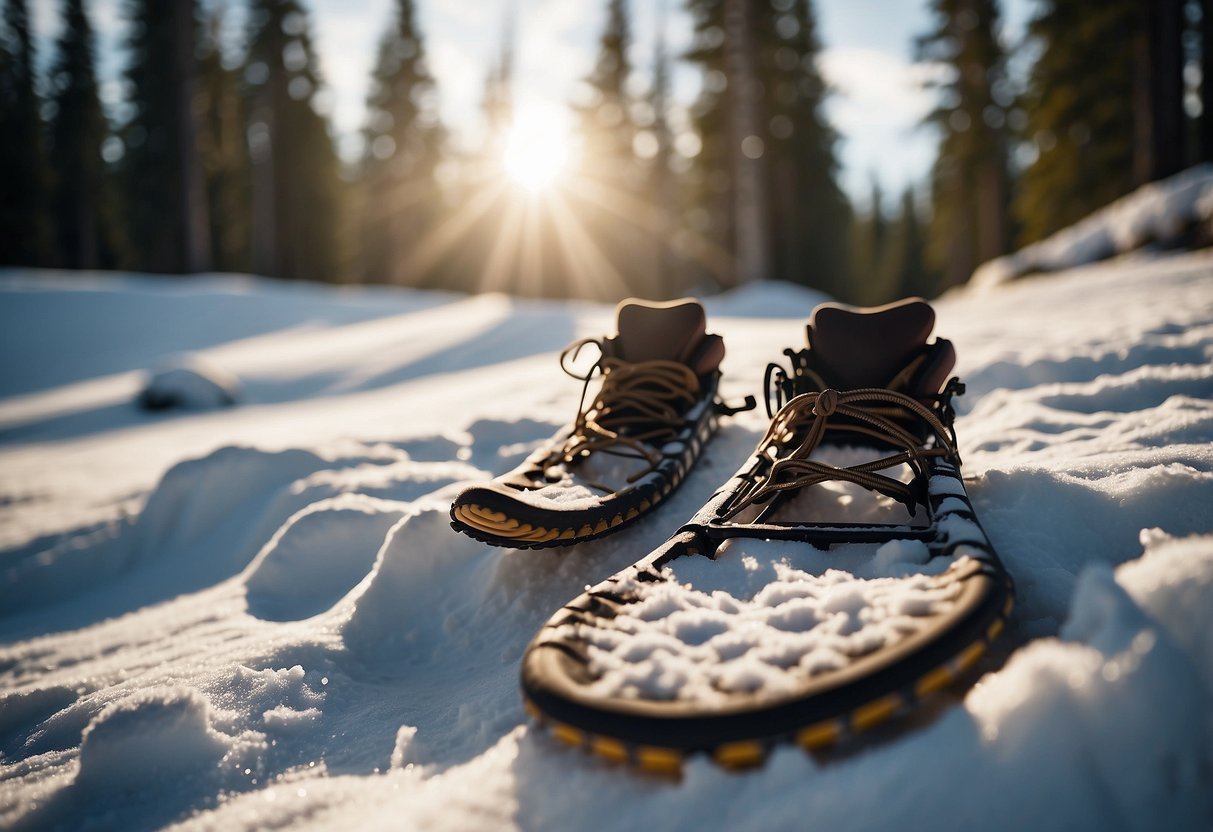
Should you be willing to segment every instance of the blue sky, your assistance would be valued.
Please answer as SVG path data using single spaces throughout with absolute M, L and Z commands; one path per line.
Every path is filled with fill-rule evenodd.
M 835 91 L 828 105 L 830 118 L 844 138 L 839 146 L 843 185 L 860 204 L 866 202 L 873 177 L 879 180 L 888 194 L 924 180 L 934 155 L 934 136 L 917 124 L 930 107 L 931 97 L 920 86 L 931 70 L 912 64 L 912 39 L 929 25 L 926 0 L 815 0 L 822 46 L 821 69 Z M 605 13 L 606 0 L 415 0 L 433 71 L 438 80 L 444 119 L 466 145 L 474 144 L 480 134 L 479 105 L 486 71 L 499 52 L 503 29 L 512 6 L 516 29 L 516 94 L 522 106 L 561 107 L 572 98 L 577 82 L 590 71 Z M 331 91 L 330 111 L 343 155 L 353 159 L 361 148 L 357 132 L 362 123 L 367 80 L 375 55 L 375 46 L 392 13 L 395 0 L 303 0 L 313 10 L 313 33 Z M 669 54 L 677 55 L 688 46 L 691 32 L 680 0 L 632 0 L 635 66 L 647 74 L 659 19 L 664 14 Z M 119 100 L 122 89 L 116 84 L 124 59 L 120 46 L 124 30 L 120 0 L 91 0 L 87 6 L 99 35 L 100 71 L 108 101 Z M 1031 10 L 1031 0 L 1010 0 L 1004 3 L 1006 33 L 1012 39 L 1020 38 Z M 56 33 L 58 0 L 32 0 L 36 28 L 46 38 Z M 694 99 L 699 83 L 694 71 L 684 67 L 675 73 L 675 98 L 685 105 Z M 241 0 L 225 0 L 235 25 L 244 12 Z

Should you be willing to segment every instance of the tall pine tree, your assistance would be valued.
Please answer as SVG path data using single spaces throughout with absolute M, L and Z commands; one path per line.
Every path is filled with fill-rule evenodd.
M 205 180 L 198 146 L 199 118 L 195 56 L 196 26 L 194 0 L 130 0 L 127 8 L 130 23 L 128 81 L 131 116 L 125 129 L 127 151 L 123 160 L 130 239 L 135 266 L 141 270 L 161 272 L 197 272 L 211 268 L 210 224 Z
M 620 189 L 630 188 L 636 182 L 637 168 L 633 151 L 633 142 L 636 130 L 632 118 L 632 100 L 627 87 L 632 70 L 628 54 L 631 43 L 630 24 L 625 0 L 608 0 L 606 24 L 599 41 L 599 49 L 594 69 L 584 82 L 587 101 L 578 107 L 583 148 L 582 159 L 582 175 L 592 181 Z
M 49 158 L 57 176 L 54 207 L 58 238 L 58 262 L 70 268 L 113 267 L 119 263 L 120 248 L 112 173 L 103 161 L 100 149 L 109 135 L 109 127 L 100 103 L 95 73 L 93 33 L 81 0 L 64 0 L 63 15 L 64 29 L 59 41 L 51 72 L 52 97 L 54 116 L 50 131 Z
M 998 37 L 999 11 L 997 0 L 931 0 L 935 29 L 918 41 L 919 58 L 947 66 L 951 78 L 940 85 L 940 104 L 929 118 L 942 134 L 937 159 L 932 170 L 932 215 L 929 229 L 928 254 L 933 264 L 941 271 L 945 287 L 965 282 L 979 264 L 1006 252 L 1010 235 L 1009 206 L 1010 196 L 1006 85 L 1005 53 Z
M 1022 174 L 1013 210 L 1022 227 L 1020 243 L 1031 243 L 1074 223 L 1148 179 L 1148 172 L 1140 170 L 1140 147 L 1150 131 L 1139 117 L 1134 98 L 1148 92 L 1142 88 L 1147 75 L 1140 64 L 1150 10 L 1138 0 L 1112 0 L 1094 5 L 1076 0 L 1048 0 L 1030 25 L 1029 32 L 1039 48 L 1039 57 L 1032 67 L 1024 103 L 1027 114 L 1026 140 L 1035 144 L 1036 156 Z
M 46 163 L 44 134 L 35 74 L 36 61 L 34 41 L 31 35 L 27 0 L 5 0 L 3 21 L 6 36 L 0 47 L 0 157 L 5 161 L 0 167 L 0 229 L 0 263 L 26 265 L 46 265 L 50 256 L 51 232 L 49 205 L 50 173 Z
M 250 116 L 248 135 L 253 166 L 253 266 L 259 273 L 290 278 L 330 281 L 340 280 L 341 253 L 338 248 L 338 227 L 341 193 L 338 162 L 325 118 L 316 110 L 316 97 L 322 86 L 306 13 L 298 0 L 252 0 L 249 19 L 249 43 L 245 79 L 248 85 Z
M 652 79 L 646 100 L 648 125 L 637 136 L 635 145 L 644 167 L 644 198 L 649 207 L 652 256 L 650 266 L 652 275 L 646 282 L 646 288 L 653 297 L 676 297 L 684 291 L 685 278 L 682 260 L 677 251 L 676 234 L 679 211 L 679 184 L 671 167 L 673 159 L 673 141 L 668 115 L 670 103 L 670 70 L 665 38 L 664 19 L 658 26 L 653 58 Z
M 772 3 L 763 55 L 768 98 L 765 137 L 770 156 L 772 205 L 771 217 L 775 244 L 774 276 L 821 289 L 842 300 L 858 299 L 866 275 L 851 270 L 848 231 L 852 222 L 850 204 L 837 182 L 838 163 L 836 154 L 837 134 L 825 118 L 824 105 L 827 89 L 817 65 L 820 47 L 811 0 Z
M 694 233 L 727 243 L 742 278 L 772 276 L 819 288 L 841 298 L 851 298 L 849 254 L 850 206 L 837 183 L 836 135 L 824 117 L 823 104 L 827 90 L 816 63 L 819 51 L 814 14 L 809 0 L 687 0 L 695 26 L 695 41 L 686 58 L 702 68 L 704 83 L 692 116 L 702 144 L 688 177 L 694 208 L 688 213 Z
M 853 247 L 853 265 L 856 276 L 855 287 L 845 298 L 861 304 L 873 305 L 885 302 L 891 292 L 885 277 L 886 244 L 889 224 L 885 217 L 882 192 L 877 180 L 873 178 L 868 210 L 860 213 L 854 218 Z
M 887 302 L 901 297 L 918 296 L 933 297 L 937 290 L 938 282 L 927 266 L 925 258 L 925 241 L 916 198 L 912 188 L 907 187 L 902 195 L 900 210 L 887 232 L 881 271 L 886 292 L 876 302 Z
M 433 227 L 441 206 L 441 194 L 435 175 L 442 151 L 443 136 L 437 113 L 436 86 L 426 64 L 423 40 L 416 24 L 413 0 L 398 0 L 395 21 L 382 38 L 367 104 L 368 123 L 364 133 L 366 148 L 362 170 L 364 216 L 362 227 L 362 277 L 368 282 L 417 283 L 422 276 L 401 272 L 408 263 L 407 255 Z
M 211 13 L 204 27 L 197 67 L 199 127 L 198 146 L 206 184 L 207 213 L 209 220 L 210 257 L 214 268 L 221 271 L 251 271 L 251 165 L 245 132 L 246 108 L 240 93 L 239 72 L 226 66 L 220 37 L 224 11 L 220 6 Z
M 643 168 L 634 150 L 639 131 L 633 115 L 642 103 L 635 100 L 629 88 L 633 71 L 629 54 L 632 44 L 630 14 L 625 0 L 607 0 L 605 20 L 593 69 L 584 80 L 577 109 L 582 150 L 575 206 L 577 221 L 584 227 L 601 258 L 595 258 L 595 288 L 599 297 L 608 298 L 627 292 L 650 296 L 658 293 L 659 271 L 651 224 L 654 219 L 644 191 Z

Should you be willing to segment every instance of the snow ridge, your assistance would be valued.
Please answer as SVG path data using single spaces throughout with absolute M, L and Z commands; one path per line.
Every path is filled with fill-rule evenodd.
M 1140 829 L 1206 830 L 1212 825 L 1213 702 L 1213 375 L 1213 256 L 1193 252 L 1119 261 L 950 296 L 938 303 L 939 333 L 956 343 L 967 388 L 957 426 L 967 487 L 983 526 L 1017 583 L 1016 607 L 1002 649 L 979 666 L 980 684 L 836 760 L 778 748 L 762 770 L 738 777 L 696 757 L 678 782 L 653 782 L 561 746 L 526 720 L 518 693 L 518 660 L 540 625 L 567 601 L 648 554 L 699 508 L 754 447 L 766 424 L 756 412 L 727 421 L 685 483 L 654 515 L 614 536 L 559 552 L 492 550 L 450 530 L 447 510 L 454 488 L 509 469 L 572 414 L 578 394 L 554 364 L 559 347 L 610 324 L 608 307 L 388 292 L 366 295 L 217 278 L 191 283 L 97 276 L 84 282 L 18 272 L 0 278 L 0 332 L 28 359 L 0 389 L 0 827 L 241 829 L 326 827 L 459 829 L 676 828 L 941 828 Z M 747 541 L 712 560 L 687 556 L 670 565 L 670 580 L 632 616 L 648 657 L 621 665 L 614 681 L 649 696 L 676 689 L 707 697 L 718 683 L 775 694 L 790 667 L 861 656 L 870 639 L 895 638 L 949 603 L 929 583 L 938 566 L 910 541 L 829 553 Z M 804 342 L 799 293 L 759 286 L 713 302 L 711 325 L 728 343 L 722 394 L 731 400 L 754 392 L 767 361 Z M 142 372 L 187 349 L 240 378 L 246 398 L 235 408 L 150 414 L 133 407 Z M 904 523 L 900 508 L 833 485 L 797 500 L 798 512 Z M 626 658 L 604 631 L 600 662 Z

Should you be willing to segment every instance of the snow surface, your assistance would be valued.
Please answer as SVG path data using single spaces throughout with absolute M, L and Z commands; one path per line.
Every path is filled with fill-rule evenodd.
M 506 470 L 573 414 L 579 390 L 556 366 L 563 345 L 610 327 L 609 307 L 396 291 L 323 290 L 227 276 L 192 280 L 4 273 L 0 286 L 0 828 L 564 828 L 1209 829 L 1213 815 L 1213 256 L 1199 253 L 1122 260 L 950 296 L 938 304 L 938 332 L 956 342 L 968 391 L 957 426 L 973 504 L 1017 583 L 1017 604 L 1003 649 L 985 660 L 981 681 L 933 710 L 840 753 L 818 756 L 783 747 L 758 771 L 736 775 L 696 757 L 678 782 L 645 777 L 564 747 L 526 721 L 516 688 L 519 659 L 532 634 L 563 603 L 647 553 L 690 516 L 748 454 L 766 426 L 759 412 L 727 420 L 680 491 L 649 518 L 611 537 L 565 550 L 517 551 L 488 548 L 449 530 L 446 506 L 459 484 Z M 711 328 L 726 337 L 725 397 L 756 393 L 765 363 L 802 341 L 810 294 L 772 286 L 710 301 Z M 187 350 L 242 381 L 243 403 L 219 410 L 143 412 L 133 404 L 148 371 Z
M 1207 243 L 1213 235 L 1213 164 L 1204 163 L 1165 179 L 1147 184 L 1093 213 L 1081 221 L 1023 249 L 982 264 L 972 276 L 971 285 L 976 288 L 997 285 L 1029 273 L 1054 271 L 1092 263 L 1150 245 L 1172 247 L 1182 244 L 1189 235 Z

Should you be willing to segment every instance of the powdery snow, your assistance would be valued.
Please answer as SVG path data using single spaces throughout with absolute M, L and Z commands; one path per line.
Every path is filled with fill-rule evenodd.
M 526 721 L 517 690 L 518 659 L 535 630 L 563 603 L 649 552 L 692 514 L 748 454 L 766 426 L 758 412 L 727 420 L 680 491 L 649 518 L 607 539 L 556 552 L 496 550 L 450 531 L 446 507 L 459 484 L 507 470 L 573 415 L 580 386 L 560 372 L 555 356 L 569 340 L 602 333 L 613 318 L 608 307 L 394 291 L 328 290 L 231 277 L 191 280 L 8 273 L 0 277 L 0 395 L 0 824 L 10 828 L 566 828 L 1125 829 L 1205 830 L 1213 823 L 1213 627 L 1213 257 L 1198 253 L 1123 260 L 950 296 L 938 304 L 938 332 L 956 342 L 968 391 L 957 426 L 970 496 L 1017 585 L 1017 603 L 1004 645 L 975 687 L 844 752 L 814 758 L 791 746 L 775 752 L 763 769 L 737 776 L 695 757 L 678 782 L 647 778 L 566 748 Z M 727 562 L 678 569 L 678 580 L 777 612 L 798 600 L 763 588 L 780 568 L 826 587 L 930 571 L 913 544 L 850 553 L 854 580 L 828 571 L 843 565 L 828 553 L 793 554 L 758 544 Z M 725 397 L 756 393 L 766 362 L 801 342 L 811 296 L 776 285 L 712 300 L 710 328 L 726 336 Z M 146 374 L 185 350 L 242 382 L 242 403 L 221 410 L 144 412 L 133 405 Z M 685 623 L 690 640 L 721 638 L 711 614 Z M 832 614 L 847 616 L 855 595 L 841 590 Z M 811 498 L 840 506 L 844 491 Z
M 848 549 L 845 554 L 848 571 L 827 567 L 818 573 L 813 564 L 795 565 L 787 544 L 758 541 L 739 541 L 714 561 L 701 557 L 677 558 L 664 572 L 667 582 L 624 580 L 613 589 L 637 600 L 600 625 L 570 624 L 567 635 L 587 645 L 594 690 L 606 696 L 665 701 L 674 700 L 725 704 L 731 692 L 770 696 L 794 692 L 802 681 L 839 670 L 879 649 L 892 646 L 921 629 L 928 617 L 948 612 L 961 587 L 957 582 L 938 587 L 928 573 L 905 568 L 903 554 L 912 563 L 925 561 L 925 545 L 909 546 L 912 541 L 894 541 L 876 549 L 871 559 Z M 899 573 L 898 577 L 864 578 L 856 573 L 878 569 Z M 747 599 L 745 590 L 761 587 Z M 952 561 L 939 558 L 939 568 Z M 811 560 L 831 560 L 827 554 Z
M 1093 213 L 1081 221 L 1029 246 L 981 265 L 971 278 L 971 286 L 978 289 L 997 285 L 1030 273 L 1056 271 L 1092 263 L 1149 246 L 1175 247 L 1184 244 L 1189 237 L 1207 243 L 1213 235 L 1213 165 L 1206 163 L 1190 168 L 1167 179 L 1147 184 Z

